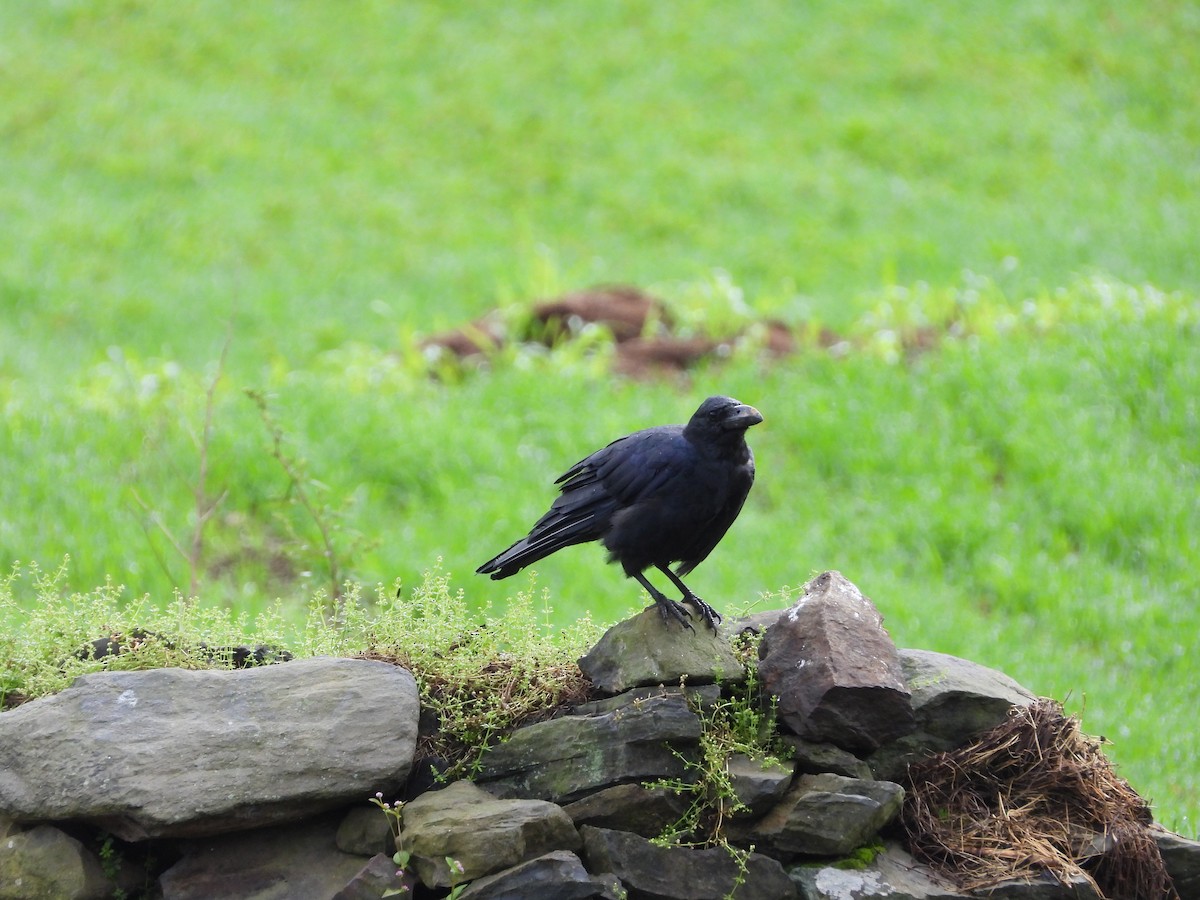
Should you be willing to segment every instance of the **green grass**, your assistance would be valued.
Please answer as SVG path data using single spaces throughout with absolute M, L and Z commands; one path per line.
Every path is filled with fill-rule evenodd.
M 731 393 L 762 408 L 768 422 L 751 433 L 761 476 L 742 519 L 694 578 L 696 590 L 726 612 L 837 567 L 877 602 L 898 642 L 974 657 L 1077 709 L 1167 824 L 1196 832 L 1200 782 L 1189 665 L 1199 632 L 1197 258 L 1200 116 L 1200 18 L 1184 4 L 1155 3 L 1118 11 L 1084 3 L 1020 3 L 989 9 L 937 4 L 521 4 L 62 4 L 0 8 L 0 560 L 71 561 L 66 593 L 113 581 L 164 609 L 194 575 L 167 535 L 184 544 L 193 533 L 206 397 L 227 333 L 231 351 L 215 387 L 206 497 L 222 498 L 204 529 L 198 580 L 201 602 L 255 619 L 280 597 L 280 616 L 295 628 L 328 575 L 314 518 L 296 503 L 299 486 L 316 506 L 347 579 L 416 585 L 439 556 L 472 603 L 500 605 L 529 582 L 492 583 L 469 573 L 528 527 L 551 499 L 553 476 L 596 446 L 641 425 L 682 420 L 706 393 Z M 844 357 L 813 351 L 770 365 L 747 353 L 676 383 L 614 380 L 600 354 L 507 352 L 486 369 L 429 379 L 413 338 L 502 306 L 600 281 L 629 281 L 657 290 L 694 326 L 758 316 L 827 323 L 856 342 Z M 537 566 L 561 626 L 585 610 L 611 621 L 640 606 L 639 593 L 591 547 L 572 549 Z M 914 359 L 896 359 L 895 334 L 956 322 L 969 333 Z M 265 392 L 293 474 L 284 470 L 247 388 Z M 27 608 L 37 595 L 25 577 L 13 589 Z

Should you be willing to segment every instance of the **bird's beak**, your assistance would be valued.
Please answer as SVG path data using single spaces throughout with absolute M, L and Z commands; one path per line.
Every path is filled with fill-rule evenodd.
M 734 414 L 724 420 L 725 427 L 729 429 L 744 429 L 764 421 L 764 418 L 757 409 L 749 405 L 741 404 L 735 409 Z

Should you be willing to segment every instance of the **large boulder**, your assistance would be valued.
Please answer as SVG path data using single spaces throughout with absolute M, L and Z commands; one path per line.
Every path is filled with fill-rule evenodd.
M 530 725 L 517 730 L 509 740 L 487 751 L 476 779 L 494 795 L 502 797 L 529 797 L 567 803 L 606 787 L 623 783 L 686 777 L 686 765 L 677 752 L 694 752 L 701 735 L 701 723 L 683 695 L 676 693 L 639 700 L 605 713 L 587 716 L 567 716 Z
M 427 792 L 404 806 L 400 845 L 412 854 L 411 861 L 423 883 L 431 887 L 444 887 L 485 876 L 553 851 L 579 849 L 580 838 L 569 816 L 556 804 L 539 800 L 498 800 L 469 781 L 458 781 L 439 791 Z M 451 872 L 450 865 L 455 865 L 459 871 Z
M 413 676 L 399 668 L 379 661 L 321 658 L 235 671 L 160 669 L 137 672 L 101 672 L 80 677 L 66 690 L 0 714 L 0 812 L 20 821 L 87 820 L 128 841 L 163 836 L 201 836 L 293 820 L 382 791 L 398 791 L 410 771 L 417 733 L 418 697 Z
M 915 720 L 897 649 L 882 625 L 882 617 L 869 599 L 839 573 L 831 570 L 809 581 L 800 600 L 766 629 L 760 648 L 759 674 L 766 689 L 778 698 L 778 717 L 796 734 L 809 741 L 828 742 L 852 751 L 869 751 L 912 730 Z

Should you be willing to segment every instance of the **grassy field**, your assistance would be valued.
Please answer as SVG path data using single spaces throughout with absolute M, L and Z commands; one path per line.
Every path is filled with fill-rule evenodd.
M 166 605 L 175 589 L 253 617 L 279 598 L 284 619 L 298 625 L 312 592 L 329 587 L 328 540 L 341 579 L 414 585 L 438 559 L 473 602 L 500 604 L 529 581 L 489 583 L 470 572 L 526 529 L 550 500 L 552 478 L 592 448 L 639 426 L 684 419 L 708 392 L 734 393 L 768 418 L 751 433 L 761 475 L 745 514 L 694 579 L 696 590 L 724 611 L 773 601 L 823 568 L 838 568 L 878 603 L 899 643 L 969 656 L 1069 704 L 1169 825 L 1195 834 L 1200 808 L 1194 670 L 1199 630 L 1200 306 L 1200 161 L 1200 19 L 1187 4 L 1018 3 L 994 10 L 937 4 L 529 4 L 60 4 L 0 9 L 0 561 L 69 562 L 63 593 L 114 582 Z M 639 284 L 666 298 L 688 330 L 715 329 L 769 316 L 827 326 L 851 339 L 852 350 L 767 360 L 748 348 L 682 378 L 637 383 L 611 376 L 604 347 L 506 351 L 481 371 L 428 373 L 414 340 L 487 311 L 607 280 Z M 576 548 L 537 566 L 560 626 L 587 610 L 610 622 L 643 602 L 597 548 Z M 38 593 L 27 570 L 13 584 L 6 628 L 17 632 Z M 924 354 L 897 353 L 897 338 L 927 326 L 943 338 Z

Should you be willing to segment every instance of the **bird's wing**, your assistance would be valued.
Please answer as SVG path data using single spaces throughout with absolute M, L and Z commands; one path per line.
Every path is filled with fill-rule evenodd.
M 616 504 L 616 508 L 626 507 L 653 495 L 674 479 L 685 477 L 694 462 L 695 450 L 682 436 L 679 426 L 663 426 L 637 432 L 617 440 L 574 465 L 556 481 L 561 487 L 564 497 L 575 491 L 598 485 Z

